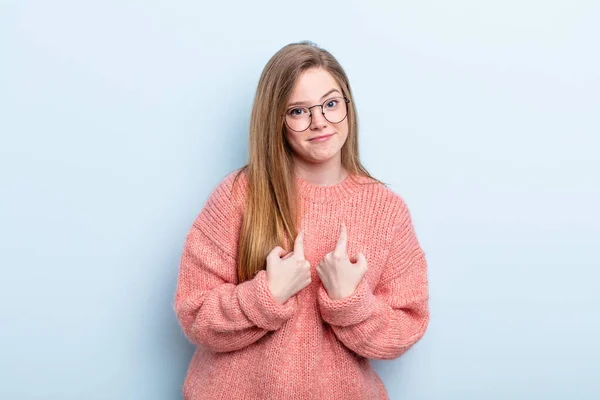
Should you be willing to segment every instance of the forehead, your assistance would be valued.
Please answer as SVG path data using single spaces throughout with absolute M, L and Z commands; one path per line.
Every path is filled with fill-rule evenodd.
M 289 101 L 290 103 L 302 101 L 315 102 L 319 102 L 322 96 L 331 89 L 337 89 L 341 94 L 341 89 L 339 85 L 332 75 L 326 70 L 319 68 L 313 68 L 305 71 L 299 76 L 292 91 Z

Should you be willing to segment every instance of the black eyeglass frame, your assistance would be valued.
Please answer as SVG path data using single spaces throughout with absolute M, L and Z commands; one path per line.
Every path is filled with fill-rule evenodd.
M 314 105 L 306 108 L 310 111 L 309 112 L 310 121 L 308 125 L 304 130 L 298 131 L 293 129 L 288 125 L 286 117 L 289 110 L 295 108 L 304 108 L 297 106 L 291 107 L 286 110 L 283 115 L 284 123 L 289 129 L 295 132 L 303 132 L 310 128 L 312 121 L 312 108 L 317 107 L 321 107 L 321 112 L 326 120 L 331 123 L 336 124 L 342 122 L 347 117 L 348 113 L 348 108 L 347 104 L 351 101 L 345 96 L 336 96 L 330 98 L 326 100 L 321 104 Z M 326 116 L 324 111 L 324 104 L 331 100 L 337 98 L 343 98 L 345 103 L 346 108 L 346 112 L 344 117 L 340 121 L 334 122 L 330 121 Z

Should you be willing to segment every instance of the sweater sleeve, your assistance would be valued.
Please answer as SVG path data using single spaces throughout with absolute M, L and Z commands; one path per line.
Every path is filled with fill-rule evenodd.
M 260 270 L 253 279 L 237 284 L 237 270 L 236 259 L 223 248 L 235 248 L 235 243 L 226 243 L 237 237 L 237 221 L 232 220 L 236 214 L 235 210 L 227 210 L 224 205 L 232 198 L 226 195 L 229 191 L 225 183 L 220 185 L 212 194 L 187 235 L 180 264 L 174 307 L 178 319 L 185 335 L 193 343 L 215 352 L 227 352 L 241 349 L 255 342 L 272 330 L 277 330 L 292 316 L 297 306 L 295 297 L 290 298 L 283 305 L 278 303 L 269 289 L 265 270 Z M 209 232 L 215 233 L 223 226 L 227 227 L 226 232 L 216 240 L 209 236 Z M 218 227 L 212 226 L 216 222 Z
M 364 357 L 374 359 L 393 359 L 403 354 L 423 336 L 429 321 L 427 264 L 424 253 L 418 242 L 408 210 L 404 204 L 396 227 L 386 265 L 379 282 L 373 291 L 367 279 L 362 279 L 353 294 L 342 299 L 332 300 L 322 285 L 319 289 L 318 296 L 319 306 L 323 320 L 331 326 L 337 338 L 349 349 Z

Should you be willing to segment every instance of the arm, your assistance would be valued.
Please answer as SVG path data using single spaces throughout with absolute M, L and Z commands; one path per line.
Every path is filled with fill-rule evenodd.
M 423 336 L 429 321 L 427 266 L 424 253 L 418 243 L 408 210 L 404 204 L 400 214 L 399 221 L 395 229 L 390 251 L 386 265 L 379 282 L 374 291 L 364 277 L 351 296 L 337 300 L 331 300 L 323 286 L 319 288 L 318 296 L 319 306 L 323 320 L 330 324 L 337 338 L 347 347 L 363 357 L 374 359 L 393 359 L 403 354 Z
M 255 342 L 271 331 L 279 329 L 292 315 L 297 307 L 295 296 L 283 304 L 278 304 L 269 289 L 265 270 L 259 271 L 253 279 L 237 284 L 237 267 L 235 258 L 222 249 L 227 245 L 229 249 L 235 247 L 227 240 L 236 240 L 237 236 L 236 221 L 229 219 L 237 213 L 225 209 L 226 197 L 221 196 L 224 192 L 222 187 L 214 191 L 187 236 L 181 260 L 174 306 L 176 314 L 185 335 L 193 343 L 204 347 L 214 352 L 227 352 L 241 349 Z M 224 227 L 228 227 L 227 232 L 219 236 L 220 241 L 212 240 L 207 232 L 215 233 Z

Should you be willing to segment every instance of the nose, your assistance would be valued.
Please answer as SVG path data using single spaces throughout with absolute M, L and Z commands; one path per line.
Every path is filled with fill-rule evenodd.
M 327 126 L 327 121 L 324 116 L 323 109 L 320 107 L 315 107 L 311 112 L 312 115 L 311 120 L 311 129 L 315 129 L 324 128 Z

